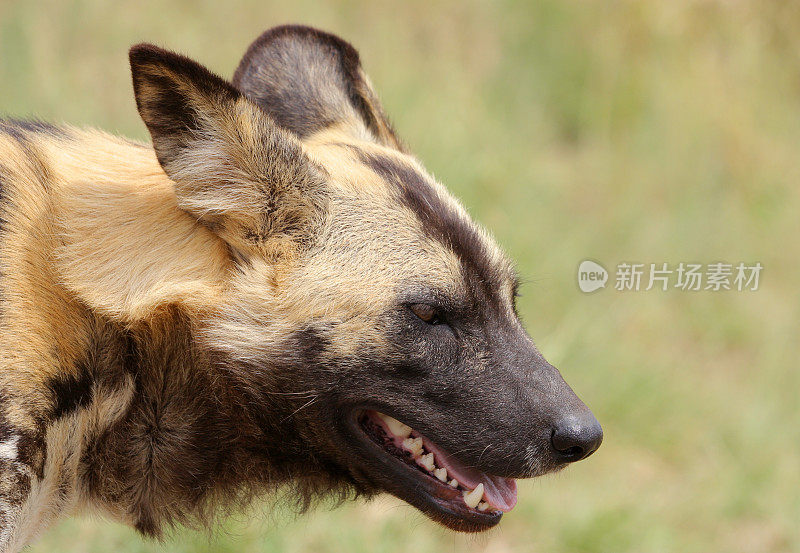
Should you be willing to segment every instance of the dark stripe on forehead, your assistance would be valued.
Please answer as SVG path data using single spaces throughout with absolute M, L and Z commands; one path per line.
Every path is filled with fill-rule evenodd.
M 358 150 L 359 159 L 387 182 L 397 186 L 400 199 L 421 221 L 423 230 L 431 237 L 443 243 L 451 249 L 468 268 L 479 278 L 489 295 L 494 296 L 505 283 L 508 277 L 505 268 L 494 263 L 485 240 L 473 225 L 463 219 L 455 209 L 440 197 L 430 179 L 412 166 L 392 157 Z

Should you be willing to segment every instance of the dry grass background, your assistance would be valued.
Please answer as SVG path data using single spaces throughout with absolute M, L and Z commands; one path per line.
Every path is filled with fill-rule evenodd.
M 319 510 L 298 519 L 283 509 L 268 515 L 263 507 L 233 518 L 211 536 L 182 529 L 164 544 L 142 541 L 130 530 L 101 521 L 75 518 L 47 531 L 32 552 L 246 551 L 381 552 L 788 552 L 800 550 L 800 370 L 800 295 L 800 6 L 797 2 L 682 0 L 668 2 L 524 1 L 291 2 L 242 1 L 110 2 L 92 0 L 49 2 L 0 0 L 0 111 L 100 127 L 143 139 L 147 135 L 135 111 L 125 53 L 132 42 L 151 41 L 188 54 L 229 77 L 248 43 L 265 28 L 285 22 L 302 22 L 335 31 L 356 45 L 399 131 L 430 169 L 456 193 L 512 254 L 526 280 L 520 309 L 535 340 L 602 421 L 607 439 L 597 454 L 560 475 L 522 484 L 520 505 L 490 534 L 475 537 L 453 536 L 392 500 Z M 579 292 L 575 282 L 576 265 L 587 256 L 613 267 L 618 262 L 760 261 L 765 267 L 758 292 Z

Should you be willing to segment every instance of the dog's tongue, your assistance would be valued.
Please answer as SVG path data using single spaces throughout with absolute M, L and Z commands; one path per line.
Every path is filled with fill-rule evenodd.
M 516 480 L 489 475 L 474 468 L 465 466 L 430 442 L 425 439 L 425 445 L 434 455 L 437 465 L 447 469 L 448 478 L 454 478 L 465 487 L 473 489 L 481 482 L 484 486 L 484 494 L 483 499 L 493 507 L 504 512 L 510 511 L 517 504 L 517 495 Z

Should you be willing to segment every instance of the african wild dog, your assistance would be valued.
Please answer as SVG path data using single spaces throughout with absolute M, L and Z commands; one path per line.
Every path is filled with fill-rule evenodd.
M 56 518 L 85 508 L 134 526 L 145 535 L 158 536 L 170 525 L 208 520 L 219 505 L 239 506 L 259 492 L 282 489 L 304 506 L 324 495 L 392 493 L 453 530 L 477 531 L 491 527 L 516 503 L 515 479 L 536 476 L 592 454 L 603 437 L 598 422 L 533 345 L 515 314 L 516 275 L 498 247 L 406 150 L 387 121 L 353 48 L 337 37 L 305 27 L 287 26 L 268 31 L 251 45 L 230 84 L 185 57 L 146 44 L 132 47 L 130 57 L 136 105 L 152 136 L 153 148 L 95 131 L 8 120 L 0 126 L 0 180 L 2 184 L 0 273 L 0 551 L 17 551 Z

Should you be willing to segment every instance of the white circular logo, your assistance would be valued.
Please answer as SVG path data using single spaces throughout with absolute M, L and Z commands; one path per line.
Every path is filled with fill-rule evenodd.
M 590 260 L 583 260 L 578 267 L 578 283 L 580 290 L 586 293 L 590 293 L 605 287 L 608 277 L 608 272 L 602 265 Z

